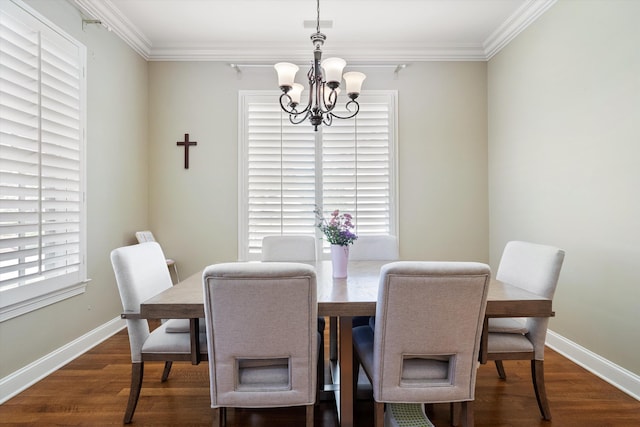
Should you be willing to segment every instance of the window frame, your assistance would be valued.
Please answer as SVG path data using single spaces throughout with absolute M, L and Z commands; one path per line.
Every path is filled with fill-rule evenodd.
M 87 246 L 86 165 L 86 116 L 87 112 L 86 47 L 38 12 L 20 0 L 12 0 L 2 4 L 3 12 L 22 22 L 33 31 L 46 32 L 48 37 L 64 43 L 70 43 L 78 51 L 77 64 L 79 70 L 78 87 L 79 94 L 78 103 L 78 172 L 79 185 L 78 192 L 79 196 L 78 205 L 79 209 L 78 242 L 79 258 L 78 271 L 71 274 L 67 273 L 59 276 L 46 278 L 40 281 L 16 286 L 10 285 L 0 288 L 0 323 L 8 320 L 85 292 L 89 280 L 87 276 Z M 37 115 L 42 118 L 42 111 Z
M 238 202 L 238 259 L 242 261 L 253 261 L 259 259 L 259 255 L 249 253 L 249 212 L 248 175 L 249 171 L 248 158 L 249 129 L 247 109 L 251 99 L 258 96 L 273 99 L 274 104 L 278 105 L 278 98 L 282 92 L 274 90 L 240 90 L 239 94 L 238 107 L 238 176 L 239 195 Z M 398 236 L 398 154 L 398 90 L 370 90 L 362 98 L 379 96 L 388 97 L 389 117 L 389 215 L 389 234 Z M 330 254 L 328 250 L 323 250 L 323 244 L 318 244 L 318 259 L 330 259 Z M 322 160 L 316 157 L 316 183 L 323 178 L 317 175 L 322 175 Z M 322 142 L 322 125 L 316 134 L 316 146 Z M 316 200 L 322 200 L 322 188 L 316 186 Z M 323 236 L 319 229 L 314 227 L 315 236 L 320 240 Z M 296 125 L 312 127 L 308 122 Z M 316 153 L 323 151 L 316 148 Z M 339 120 L 335 118 L 334 123 Z

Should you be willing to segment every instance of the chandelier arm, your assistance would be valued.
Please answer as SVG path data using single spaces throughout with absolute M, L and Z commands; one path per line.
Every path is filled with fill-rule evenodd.
M 328 126 L 331 126 L 332 124 L 333 119 L 334 115 L 331 113 L 327 114 L 326 114 L 323 119 L 323 123 Z
M 297 116 L 306 112 L 308 115 L 308 110 L 310 109 L 308 104 L 303 110 L 299 111 L 294 107 L 292 108 L 288 107 L 291 103 L 291 99 L 289 95 L 285 93 L 281 94 L 279 99 L 282 110 L 288 114 Z M 284 102 L 282 101 L 286 101 L 286 103 Z
M 308 117 L 310 113 L 309 107 L 305 109 L 305 110 L 297 114 L 293 113 L 289 113 L 289 119 L 292 124 L 296 125 L 301 123 L 305 121 Z M 304 114 L 301 119 L 297 119 L 299 116 L 303 114 L 304 112 Z
M 357 101 L 353 100 L 350 100 L 345 106 L 349 112 L 350 111 L 351 111 L 350 105 L 353 104 L 355 105 L 355 111 L 354 111 L 349 115 L 345 116 L 341 116 L 332 112 L 329 112 L 330 115 L 339 119 L 349 119 L 355 117 L 358 113 L 360 109 L 360 107 Z

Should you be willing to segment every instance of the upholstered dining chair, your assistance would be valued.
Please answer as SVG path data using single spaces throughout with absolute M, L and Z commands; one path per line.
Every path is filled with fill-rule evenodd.
M 263 237 L 262 244 L 262 261 L 304 262 L 315 262 L 317 257 L 316 254 L 316 240 L 315 236 L 307 235 L 272 235 Z
M 534 390 L 540 411 L 544 420 L 551 420 L 551 414 L 544 381 L 544 350 L 549 317 L 520 319 L 506 318 L 488 318 L 487 360 L 494 360 L 500 378 L 507 379 L 502 360 L 530 360 Z M 549 299 L 553 299 L 564 258 L 564 251 L 556 247 L 521 241 L 510 241 L 505 246 L 495 278 Z
M 315 236 L 307 235 L 272 235 L 263 237 L 262 244 L 261 260 L 264 262 L 315 262 L 317 258 L 316 247 L 316 240 Z M 321 335 L 322 341 L 319 350 L 319 362 L 317 366 L 318 374 L 318 386 L 320 390 L 324 390 L 324 378 L 325 372 L 324 359 L 325 355 L 324 350 L 324 333 L 326 321 L 323 316 L 318 319 L 318 331 Z
M 148 230 L 140 231 L 135 233 L 136 238 L 139 243 L 152 242 L 156 242 L 155 238 L 152 232 Z M 173 268 L 176 278 L 176 282 L 180 282 L 180 280 L 178 272 L 177 265 L 174 259 L 170 258 L 165 258 L 166 264 L 168 268 Z
M 165 361 L 165 366 L 161 381 L 167 381 L 173 361 L 191 361 L 191 341 L 189 333 L 169 333 L 166 329 L 172 326 L 172 320 L 166 321 L 151 332 L 148 321 L 139 317 L 140 304 L 146 300 L 171 287 L 172 283 L 165 261 L 164 255 L 158 243 L 148 242 L 116 249 L 111 252 L 111 260 L 124 311 L 122 316 L 126 319 L 129 338 L 132 362 L 131 384 L 128 402 L 124 417 L 124 424 L 131 423 L 141 390 L 144 371 L 144 363 L 150 361 Z M 205 333 L 199 335 L 202 360 L 206 358 Z
M 473 426 L 473 406 L 480 341 L 491 273 L 488 265 L 469 262 L 439 262 L 399 261 L 382 266 L 377 300 L 375 330 L 366 325 L 353 328 L 354 367 L 360 363 L 373 386 L 374 410 L 374 426 L 383 427 L 385 403 L 455 403 L 460 405 L 463 425 Z M 354 368 L 354 393 L 358 374 Z
M 221 425 L 225 420 L 225 408 L 252 408 L 306 406 L 306 426 L 313 426 L 313 415 L 316 396 L 316 366 L 318 358 L 319 335 L 317 331 L 317 287 L 315 270 L 312 266 L 299 263 L 274 263 L 225 263 L 208 266 L 203 273 L 205 314 L 209 360 L 211 406 L 213 410 L 213 425 Z
M 399 252 L 397 238 L 391 235 L 360 235 L 357 240 L 354 241 L 350 248 L 349 258 L 354 261 L 363 260 L 383 260 L 394 261 L 399 258 Z

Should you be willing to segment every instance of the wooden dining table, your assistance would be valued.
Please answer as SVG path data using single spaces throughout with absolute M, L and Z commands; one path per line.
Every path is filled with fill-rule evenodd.
M 335 319 L 337 323 L 337 362 L 332 364 L 332 373 L 333 383 L 325 386 L 335 393 L 339 424 L 342 427 L 352 427 L 354 423 L 354 408 L 352 375 L 353 371 L 352 320 L 354 316 L 375 316 L 380 267 L 388 262 L 378 261 L 349 261 L 348 277 L 343 279 L 332 278 L 331 261 L 320 261 L 312 264 L 316 268 L 317 284 L 318 315 Z M 140 317 L 152 319 L 173 318 L 182 318 L 191 319 L 193 332 L 198 330 L 198 319 L 204 317 L 202 270 L 161 293 L 143 302 L 140 307 Z M 551 300 L 534 294 L 515 286 L 492 279 L 488 294 L 484 328 L 479 359 L 482 363 L 486 363 L 487 319 L 491 317 L 554 317 Z M 199 363 L 198 339 L 193 339 L 194 351 L 193 363 Z

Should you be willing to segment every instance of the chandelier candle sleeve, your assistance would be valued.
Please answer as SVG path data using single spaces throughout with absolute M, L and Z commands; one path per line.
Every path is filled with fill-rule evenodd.
M 292 124 L 299 124 L 308 119 L 316 132 L 321 124 L 331 126 L 333 118 L 346 119 L 355 117 L 361 108 L 356 100 L 359 96 L 365 75 L 359 72 L 342 73 L 347 63 L 343 58 L 328 58 L 322 61 L 322 47 L 326 39 L 325 35 L 320 32 L 320 11 L 319 0 L 317 0 L 317 17 L 316 32 L 311 35 L 311 40 L 314 47 L 312 64 L 307 74 L 309 90 L 307 105 L 301 104 L 303 86 L 294 82 L 299 67 L 290 63 L 277 63 L 274 67 L 278 75 L 278 84 L 282 92 L 279 99 L 281 108 L 289 115 L 289 119 Z M 339 115 L 333 111 L 337 104 L 339 89 L 343 77 L 346 83 L 346 91 L 349 99 L 345 105 L 347 111 L 346 115 Z

